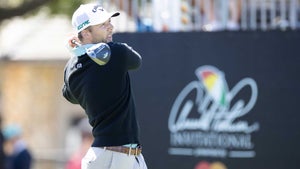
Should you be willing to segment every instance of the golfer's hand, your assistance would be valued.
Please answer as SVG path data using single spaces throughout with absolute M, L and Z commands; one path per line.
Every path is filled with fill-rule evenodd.
M 68 40 L 68 45 L 72 48 L 76 47 L 77 45 L 74 43 L 73 42 L 74 39 L 75 41 L 80 43 L 80 41 L 77 36 L 71 36 Z

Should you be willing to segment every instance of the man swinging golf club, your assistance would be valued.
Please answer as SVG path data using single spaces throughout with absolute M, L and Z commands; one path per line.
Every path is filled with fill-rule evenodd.
M 70 59 L 66 65 L 64 73 L 64 77 L 63 96 L 70 102 L 74 104 L 79 104 L 85 111 L 89 119 L 89 122 L 93 129 L 94 140 L 90 148 L 82 161 L 81 169 L 147 169 L 144 159 L 140 151 L 142 151 L 139 138 L 139 129 L 136 114 L 136 109 L 130 82 L 130 77 L 128 71 L 139 68 L 142 60 L 140 55 L 130 47 L 124 43 L 117 43 L 112 41 L 113 31 L 113 26 L 111 22 L 112 17 L 118 16 L 120 12 L 109 13 L 99 5 L 95 4 L 86 4 L 80 6 L 74 13 L 72 19 L 72 23 L 78 34 L 78 37 L 74 37 L 69 40 L 69 46 L 74 47 L 73 52 L 75 56 Z

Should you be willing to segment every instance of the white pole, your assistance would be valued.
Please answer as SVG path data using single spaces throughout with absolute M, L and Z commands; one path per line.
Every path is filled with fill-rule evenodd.
M 212 18 L 211 14 L 212 16 L 211 9 L 211 5 L 210 0 L 204 0 L 204 11 L 206 19 L 206 23 L 209 23 L 210 22 L 210 18 Z
M 219 5 L 217 7 L 221 8 L 219 14 L 220 15 L 219 18 L 221 20 L 222 28 L 225 29 L 227 25 L 229 16 L 229 4 L 228 0 L 219 0 L 218 3 Z M 218 11 L 218 9 L 214 9 L 217 11 Z
M 280 16 L 281 14 L 280 19 L 280 24 L 281 22 L 280 27 L 282 29 L 286 29 L 286 25 L 287 27 L 286 22 L 287 22 L 286 19 L 286 4 L 285 0 L 281 0 L 280 3 Z
M 270 13 L 271 25 L 271 29 L 275 29 L 276 27 L 276 6 L 275 2 L 276 4 L 275 0 L 270 0 Z
M 291 29 L 295 30 L 296 29 L 297 21 L 297 4 L 296 0 L 290 0 L 289 18 L 290 24 Z
M 244 31 L 245 30 L 247 29 L 247 24 L 248 26 L 247 21 L 247 16 L 248 18 L 247 13 L 248 13 L 247 11 L 248 5 L 247 0 L 242 0 L 241 5 L 241 27 Z
M 261 5 L 261 18 L 260 16 L 261 20 L 261 28 L 262 30 L 266 30 L 267 28 L 266 19 L 267 21 L 266 12 L 267 12 L 266 9 L 266 1 L 264 0 L 259 1 L 262 3 L 260 3 Z
M 195 18 L 194 29 L 194 30 L 198 31 L 202 29 L 201 28 L 202 24 L 201 25 L 202 20 L 201 17 L 202 17 L 201 13 L 200 9 L 201 11 L 201 7 L 200 3 L 201 5 L 201 0 L 195 0 L 195 3 L 193 7 L 193 13 Z
M 252 30 L 256 30 L 257 29 L 257 25 L 256 20 L 257 19 L 256 16 L 257 18 L 256 11 L 256 6 L 257 8 L 256 0 L 250 0 L 250 27 Z

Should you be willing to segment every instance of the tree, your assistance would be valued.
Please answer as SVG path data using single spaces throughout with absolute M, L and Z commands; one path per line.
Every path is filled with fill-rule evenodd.
M 23 0 L 21 4 L 15 7 L 10 7 L 8 2 L 8 7 L 4 7 L 0 6 L 0 23 L 5 20 L 17 16 L 21 16 L 35 12 L 42 7 L 48 7 L 50 10 L 51 14 L 64 14 L 70 16 L 73 11 L 82 3 L 85 1 L 83 0 L 75 0 L 71 1 L 63 0 Z

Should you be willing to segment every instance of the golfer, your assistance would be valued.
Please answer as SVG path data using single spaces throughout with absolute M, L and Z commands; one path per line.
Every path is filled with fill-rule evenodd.
M 93 129 L 92 133 L 94 137 L 94 141 L 82 161 L 81 168 L 84 169 L 147 169 L 144 159 L 141 153 L 142 151 L 139 135 L 139 127 L 136 115 L 135 103 L 130 81 L 130 76 L 128 71 L 140 68 L 142 59 L 140 55 L 133 49 L 124 43 L 113 42 L 113 26 L 111 22 L 112 18 L 118 16 L 120 12 L 109 13 L 97 4 L 83 4 L 74 13 L 72 19 L 72 25 L 77 32 L 78 36 L 70 39 L 69 42 L 70 46 L 74 47 L 74 55 L 65 66 L 64 77 L 63 96 L 70 102 L 74 104 L 79 104 L 85 111 L 88 117 L 89 122 Z M 109 52 L 110 58 L 108 62 L 104 64 L 99 64 L 93 60 L 87 55 L 86 50 L 94 45 L 100 46 L 98 51 L 108 48 L 101 48 L 101 42 L 109 46 Z M 82 45 L 78 46 L 73 45 L 74 40 Z

